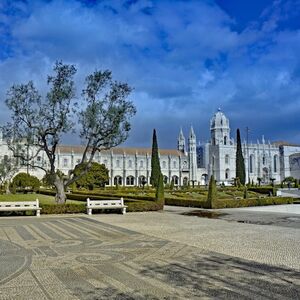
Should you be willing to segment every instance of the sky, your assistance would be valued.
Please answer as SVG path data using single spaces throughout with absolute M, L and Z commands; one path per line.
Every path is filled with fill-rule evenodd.
M 5 104 L 6 92 L 13 83 L 25 83 L 32 79 L 41 92 L 47 91 L 46 79 L 56 60 L 74 64 L 78 69 L 76 78 L 77 91 L 79 95 L 85 76 L 96 70 L 111 69 L 115 79 L 126 82 L 135 89 L 130 97 L 137 109 L 137 114 L 132 120 L 132 129 L 125 146 L 144 147 L 151 146 L 152 129 L 156 128 L 160 148 L 175 148 L 180 126 L 187 137 L 192 124 L 199 142 L 206 142 L 210 137 L 209 120 L 219 107 L 230 120 L 231 132 L 234 138 L 237 127 L 241 129 L 242 138 L 245 138 L 245 127 L 250 127 L 249 139 L 255 141 L 264 135 L 266 140 L 283 140 L 300 144 L 300 0 L 200 0 L 196 1 L 164 0 L 104 0 L 100 1 L 38 0 L 0 0 L 0 123 L 5 123 L 10 116 Z M 66 136 L 63 142 L 73 144 L 80 142 L 76 136 Z

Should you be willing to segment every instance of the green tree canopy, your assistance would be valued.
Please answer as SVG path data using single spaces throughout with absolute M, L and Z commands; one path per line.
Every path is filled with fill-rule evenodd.
M 38 189 L 40 186 L 40 180 L 35 176 L 25 173 L 21 172 L 23 173 L 19 173 L 13 178 L 12 183 L 16 188 L 27 188 Z
M 90 167 L 88 171 L 75 182 L 78 187 L 82 187 L 92 189 L 95 187 L 104 187 L 106 182 L 108 182 L 109 178 L 109 172 L 105 165 L 94 162 L 92 162 Z M 85 163 L 83 164 L 77 165 L 74 170 L 75 177 L 77 174 L 81 174 L 86 168 Z

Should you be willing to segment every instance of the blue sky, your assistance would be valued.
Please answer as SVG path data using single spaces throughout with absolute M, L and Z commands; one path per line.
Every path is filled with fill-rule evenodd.
M 6 90 L 14 83 L 26 82 L 32 78 L 41 90 L 45 90 L 45 79 L 56 59 L 75 64 L 79 69 L 76 79 L 79 94 L 84 76 L 96 69 L 111 69 L 116 79 L 128 82 L 135 89 L 131 97 L 137 107 L 138 113 L 133 120 L 133 128 L 126 145 L 141 147 L 150 145 L 153 127 L 158 130 L 159 146 L 174 148 L 181 125 L 187 136 L 189 127 L 193 125 L 199 141 L 206 141 L 209 137 L 209 120 L 219 106 L 230 119 L 233 137 L 238 126 L 243 133 L 246 126 L 250 127 L 250 139 L 255 141 L 264 134 L 267 140 L 286 140 L 300 144 L 300 0 L 255 0 L 251 1 L 229 0 L 178 1 L 174 0 L 88 1 L 48 0 L 16 1 L 0 0 L 0 117 L 3 123 L 9 116 L 4 103 Z M 64 142 L 75 143 L 76 139 L 68 137 Z

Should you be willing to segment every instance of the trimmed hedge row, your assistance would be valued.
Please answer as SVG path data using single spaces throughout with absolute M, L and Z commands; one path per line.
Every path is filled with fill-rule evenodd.
M 289 197 L 266 197 L 268 198 L 264 198 L 256 199 L 258 198 L 252 199 L 248 199 L 234 200 L 230 199 L 224 200 L 218 200 L 213 202 L 211 206 L 213 207 L 207 207 L 207 201 L 204 208 L 220 209 L 221 208 L 232 208 L 243 207 L 258 206 L 277 205 L 288 204 L 292 204 L 294 200 L 293 198 Z
M 262 186 L 260 187 L 250 187 L 249 186 L 248 191 L 251 191 L 262 194 L 268 194 L 269 196 L 270 192 L 272 195 L 273 191 L 273 187 L 271 186 Z
M 81 194 L 67 194 L 67 200 L 73 200 L 82 201 L 82 204 L 71 204 L 65 203 L 67 204 L 51 205 L 41 205 L 43 214 L 53 214 L 76 213 L 86 213 L 86 207 L 85 203 L 87 198 L 89 197 L 94 200 L 111 200 L 120 199 L 120 197 L 112 196 L 114 197 L 93 195 Z M 162 208 L 160 204 L 155 201 L 150 201 L 127 199 L 125 197 L 124 202 L 128 206 L 127 211 L 130 212 L 153 211 L 161 210 Z M 40 191 L 40 194 L 49 195 L 54 196 L 56 192 L 47 190 L 42 190 L 44 191 Z
M 193 207 L 202 208 L 204 207 L 205 201 L 194 200 L 190 199 L 181 199 L 169 198 L 165 198 L 165 205 L 176 206 Z

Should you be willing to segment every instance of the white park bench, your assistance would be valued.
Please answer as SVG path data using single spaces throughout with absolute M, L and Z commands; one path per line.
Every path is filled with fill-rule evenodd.
M 26 210 L 36 211 L 36 216 L 40 217 L 40 210 L 43 209 L 39 207 L 39 201 L 37 198 L 36 201 L 31 201 L 13 202 L 0 202 L 0 211 L 28 211 Z
M 118 209 L 122 211 L 122 214 L 125 214 L 127 206 L 123 204 L 125 203 L 124 202 L 123 198 L 115 200 L 90 200 L 88 197 L 87 200 L 87 213 L 88 215 L 92 215 L 92 209 Z

